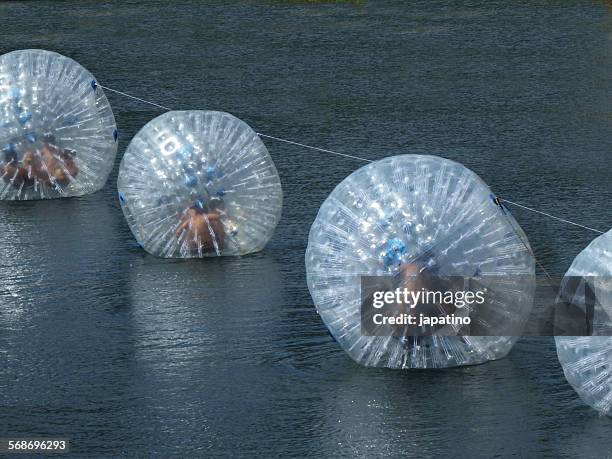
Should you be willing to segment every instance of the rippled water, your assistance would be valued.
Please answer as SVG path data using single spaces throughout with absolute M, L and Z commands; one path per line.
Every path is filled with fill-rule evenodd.
M 563 377 L 551 339 L 524 339 L 505 360 L 468 368 L 415 372 L 366 369 L 353 364 L 327 335 L 307 292 L 303 260 L 307 233 L 321 202 L 337 183 L 361 164 L 353 161 L 266 140 L 281 175 L 286 197 L 283 218 L 266 251 L 252 256 L 199 261 L 168 261 L 147 256 L 137 247 L 119 209 L 115 188 L 117 167 L 104 191 L 88 197 L 61 201 L 0 204 L 0 436 L 53 435 L 69 437 L 80 455 L 108 456 L 281 455 L 404 455 L 412 457 L 445 454 L 488 457 L 496 455 L 597 456 L 612 454 L 612 421 L 583 406 Z M 205 108 L 229 111 L 259 131 L 374 159 L 397 153 L 430 153 L 460 161 L 483 177 L 500 196 L 565 216 L 606 231 L 610 226 L 611 170 L 612 5 L 596 1 L 478 2 L 311 4 L 305 2 L 225 3 L 87 2 L 82 6 L 49 2 L 0 3 L 0 53 L 33 46 L 62 52 L 83 64 L 104 84 L 179 109 Z M 594 235 L 521 210 L 514 212 L 549 272 L 561 275 Z M 136 131 L 158 113 L 156 109 L 109 94 L 120 130 L 120 156 Z

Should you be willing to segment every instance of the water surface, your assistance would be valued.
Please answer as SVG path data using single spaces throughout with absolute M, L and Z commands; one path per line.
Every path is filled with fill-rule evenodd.
M 104 191 L 84 198 L 46 202 L 0 204 L 0 436 L 66 436 L 81 456 L 315 456 L 380 455 L 418 457 L 448 454 L 473 457 L 540 455 L 554 457 L 612 455 L 612 422 L 582 404 L 563 376 L 551 339 L 524 339 L 506 359 L 479 366 L 441 371 L 395 371 L 362 368 L 351 362 L 327 334 L 313 307 L 305 282 L 304 257 L 308 230 L 323 199 L 361 163 L 266 140 L 286 191 L 283 218 L 266 250 L 251 257 L 169 262 L 148 256 L 136 246 L 116 200 L 116 173 L 121 154 L 136 131 L 159 113 L 158 109 L 109 94 L 120 131 L 120 148 L 115 169 Z M 0 53 L 22 48 L 45 48 L 70 56 L 88 68 L 102 84 L 178 109 L 214 109 L 230 112 L 265 133 L 373 159 L 400 153 L 436 154 L 461 162 L 479 174 L 498 195 L 605 230 L 611 228 L 611 184 L 612 6 L 600 1 L 505 2 L 501 1 L 327 4 L 302 2 L 124 2 L 9 2 L 0 4 Z M 595 235 L 518 209 L 514 214 L 527 233 L 536 254 L 552 275 L 561 275 Z

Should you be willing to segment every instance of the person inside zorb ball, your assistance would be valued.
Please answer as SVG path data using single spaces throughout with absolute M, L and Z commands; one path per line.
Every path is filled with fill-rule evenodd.
M 83 195 L 97 191 L 104 185 L 112 168 L 117 149 L 117 131 L 112 111 L 104 94 L 91 73 L 74 61 L 57 53 L 41 50 L 23 50 L 0 55 L 0 199 L 9 200 L 41 199 Z
M 262 250 L 271 237 L 280 218 L 282 207 L 282 190 L 278 173 L 265 146 L 259 137 L 246 123 L 227 113 L 211 111 L 172 111 L 159 116 L 147 124 L 132 140 L 121 163 L 118 181 L 119 198 L 125 217 L 138 243 L 149 253 L 164 258 L 198 258 L 214 256 L 241 255 Z
M 476 174 L 456 162 L 433 156 L 401 155 L 374 162 L 357 170 L 338 185 L 322 205 L 310 231 L 306 257 L 307 283 L 316 308 L 331 334 L 352 359 L 366 366 L 398 368 L 441 368 L 482 363 L 503 357 L 509 352 L 517 338 L 504 332 L 521 333 L 531 311 L 535 286 L 535 262 L 525 235 L 511 215 Z M 473 317 L 471 333 L 458 335 L 453 327 L 439 327 L 432 336 L 411 334 L 412 328 L 406 327 L 402 335 L 375 336 L 365 333 L 362 327 L 363 300 L 361 279 L 365 276 L 378 276 L 390 285 L 389 291 L 404 287 L 416 291 L 433 290 L 447 278 L 476 279 L 488 289 L 486 304 L 468 310 L 455 300 L 445 305 L 425 306 L 444 314 Z

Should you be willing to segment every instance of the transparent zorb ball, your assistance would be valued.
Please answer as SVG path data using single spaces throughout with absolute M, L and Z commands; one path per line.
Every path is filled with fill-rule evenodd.
M 558 357 L 567 380 L 583 401 L 601 413 L 607 415 L 612 415 L 612 339 L 610 325 L 612 317 L 612 229 L 591 242 L 574 260 L 565 276 L 560 296 L 587 314 L 590 309 L 593 336 L 555 336 Z M 570 282 L 574 287 L 567 289 Z
M 328 329 L 341 346 L 356 362 L 368 366 L 398 368 L 440 368 L 476 364 L 504 357 L 517 339 L 511 336 L 367 336 L 360 331 L 360 276 L 392 276 L 408 264 L 417 263 L 440 276 L 481 276 L 494 283 L 497 275 L 503 285 L 504 300 L 489 307 L 494 316 L 491 323 L 513 322 L 515 331 L 523 326 L 531 311 L 535 286 L 535 265 L 526 237 L 512 216 L 498 203 L 485 183 L 474 173 L 458 163 L 434 156 L 402 155 L 377 161 L 357 170 L 338 185 L 322 205 L 310 231 L 306 257 L 307 282 L 314 303 Z
M 155 118 L 140 130 L 130 143 L 121 163 L 118 181 L 119 198 L 127 221 L 138 243 L 148 252 L 159 257 L 174 258 L 193 258 L 228 255 L 242 255 L 262 250 L 272 235 L 281 215 L 282 205 L 282 188 L 276 168 L 265 146 L 258 135 L 244 122 L 227 113 L 211 111 L 172 111 Z
M 0 200 L 19 200 L 42 199 L 84 195 L 97 191 L 103 187 L 112 169 L 117 150 L 117 131 L 112 110 L 102 90 L 91 73 L 71 59 L 56 53 L 42 50 L 21 50 L 0 55 Z

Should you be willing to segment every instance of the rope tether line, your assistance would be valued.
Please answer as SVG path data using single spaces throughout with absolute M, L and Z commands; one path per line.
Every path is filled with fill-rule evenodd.
M 503 209 L 503 204 L 506 203 L 523 209 L 532 212 L 542 215 L 561 222 L 588 230 L 598 234 L 604 234 L 605 232 L 591 227 L 574 222 L 564 218 L 558 217 L 549 213 L 545 212 L 502 198 L 496 197 L 494 202 Z M 257 132 L 257 135 L 268 139 L 317 151 L 370 163 L 375 161 L 370 159 L 322 148 L 310 145 Z M 172 109 L 163 105 L 108 87 L 96 82 L 96 86 L 131 99 L 168 111 L 172 111 Z
M 605 232 L 565 219 L 561 218 L 545 212 L 540 211 L 536 209 L 514 202 L 510 201 L 506 199 L 501 199 L 502 203 L 507 203 L 529 211 L 543 215 L 561 222 L 576 226 L 599 234 L 604 234 Z
M 527 241 L 522 237 L 521 232 L 514 224 L 514 220 L 508 217 L 510 212 L 504 204 L 503 200 L 496 196 L 492 195 L 493 202 L 500 208 L 503 214 L 516 235 L 519 239 L 527 251 L 531 254 L 539 268 L 543 271 L 549 282 L 549 286 L 554 289 L 554 283 L 552 278 L 549 273 L 544 266 L 540 261 L 531 248 Z
M 374 160 L 364 158 L 356 156 L 338 152 L 309 145 L 285 139 L 280 138 L 257 132 L 257 135 L 270 139 L 310 149 L 326 153 L 328 153 L 353 159 L 355 159 L 366 162 L 374 162 Z
M 172 111 L 172 109 L 162 105 L 131 95 L 121 91 L 119 91 L 97 83 L 97 86 L 120 95 L 139 101 L 148 104 L 168 111 Z

